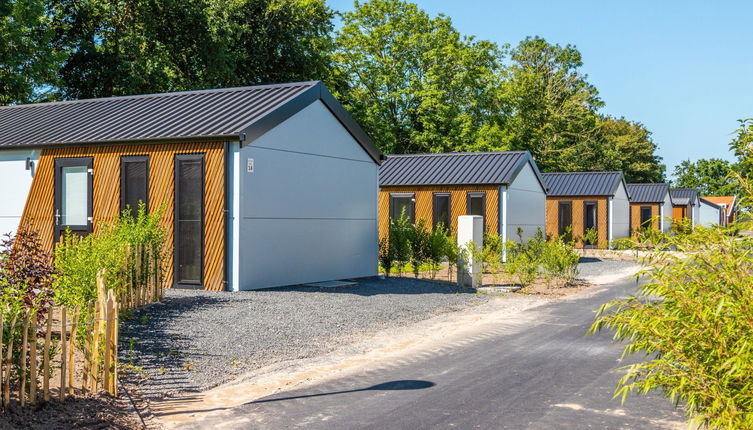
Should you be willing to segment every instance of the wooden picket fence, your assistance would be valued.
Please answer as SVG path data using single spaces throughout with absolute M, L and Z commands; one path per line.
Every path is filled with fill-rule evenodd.
M 98 300 L 89 304 L 85 314 L 78 307 L 72 308 L 49 306 L 43 325 L 36 323 L 37 318 L 28 314 L 13 317 L 11 321 L 3 321 L 3 316 L 0 312 L 0 380 L 3 410 L 7 410 L 12 399 L 16 399 L 21 406 L 35 403 L 41 400 L 49 401 L 52 392 L 63 402 L 71 394 L 97 393 L 103 391 L 117 396 L 119 317 L 123 309 L 136 308 L 161 299 L 163 294 L 158 273 L 141 276 L 147 264 L 159 264 L 159 261 L 146 263 L 139 260 L 139 264 L 128 273 L 124 273 L 128 280 L 127 287 L 117 295 L 113 289 L 107 290 L 102 275 L 97 278 Z M 3 339 L 3 334 L 9 327 L 22 329 L 20 357 L 14 357 L 14 338 Z M 55 346 L 59 346 L 59 360 L 51 356 Z M 76 369 L 82 369 L 77 382 Z M 85 333 L 77 341 L 77 333 Z M 57 317 L 59 324 L 52 324 Z M 89 315 L 84 322 L 81 317 Z M 53 385 L 57 386 L 56 394 Z

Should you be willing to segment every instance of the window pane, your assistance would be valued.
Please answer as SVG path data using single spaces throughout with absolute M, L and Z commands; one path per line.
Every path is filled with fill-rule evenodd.
M 641 226 L 646 226 L 650 223 L 651 215 L 651 208 L 649 207 L 641 207 L 640 212 L 640 218 Z
M 147 161 L 128 161 L 123 164 L 123 176 L 124 180 L 122 194 L 123 192 L 125 207 L 129 207 L 132 215 L 135 216 L 137 213 L 140 201 L 146 204 L 148 201 L 147 176 Z
M 470 199 L 470 206 L 468 215 L 472 215 L 485 216 L 484 209 L 484 198 L 480 196 L 471 196 Z
M 588 229 L 596 227 L 596 205 L 589 204 L 585 207 L 586 211 L 585 228 Z
M 412 197 L 393 197 L 392 203 L 393 213 L 393 218 L 397 219 L 404 215 L 405 216 L 412 221 Z
M 199 221 L 201 217 L 203 203 L 201 186 L 202 182 L 202 160 L 181 160 L 179 164 L 178 174 L 179 176 L 178 215 L 181 220 L 190 220 Z
M 438 224 L 442 224 L 446 229 L 450 229 L 450 197 L 445 195 L 434 195 L 434 210 L 435 228 Z
M 63 225 L 87 225 L 88 199 L 88 170 L 86 166 L 74 166 L 70 167 L 62 167 L 61 171 L 62 187 L 61 214 L 62 218 L 61 221 Z
M 187 281 L 192 282 L 201 282 L 201 270 L 202 266 L 201 259 L 201 221 L 178 221 L 178 222 L 179 249 L 178 250 L 178 281 L 183 282 Z

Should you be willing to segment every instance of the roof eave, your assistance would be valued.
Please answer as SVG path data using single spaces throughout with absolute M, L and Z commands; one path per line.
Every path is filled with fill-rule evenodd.
M 5 149 L 23 149 L 30 148 L 37 149 L 54 148 L 72 146 L 99 146 L 129 144 L 140 144 L 173 143 L 196 142 L 233 141 L 241 141 L 241 136 L 234 134 L 223 134 L 221 135 L 199 135 L 183 136 L 165 137 L 143 138 L 113 139 L 98 141 L 68 141 L 39 143 L 7 144 L 0 144 L 0 150 Z

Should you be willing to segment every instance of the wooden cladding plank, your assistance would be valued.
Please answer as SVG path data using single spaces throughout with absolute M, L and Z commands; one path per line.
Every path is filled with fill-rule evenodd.
M 381 187 L 379 194 L 378 208 L 379 232 L 380 238 L 384 237 L 387 233 L 389 225 L 389 199 L 390 193 L 415 193 L 416 200 L 415 205 L 415 220 L 425 219 L 430 228 L 433 222 L 433 193 L 450 193 L 451 215 L 451 230 L 454 236 L 457 230 L 457 217 L 467 214 L 467 192 L 486 192 L 486 229 L 487 233 L 499 234 L 499 187 L 489 186 L 421 186 L 414 187 L 406 186 L 398 187 Z
M 572 213 L 573 235 L 577 237 L 582 237 L 585 233 L 585 229 L 584 206 L 585 202 L 597 201 L 597 216 L 598 248 L 606 248 L 608 243 L 608 216 L 607 212 L 608 208 L 608 201 L 606 197 L 566 197 L 560 198 L 548 197 L 546 204 L 546 233 L 547 237 L 554 237 L 558 236 L 559 227 L 558 208 L 559 202 L 572 202 Z M 576 247 L 583 247 L 582 243 L 576 243 Z
M 120 213 L 120 158 L 125 155 L 149 155 L 149 210 L 165 209 L 160 222 L 167 230 L 167 241 L 172 249 L 173 242 L 174 198 L 174 158 L 176 154 L 204 153 L 206 157 L 205 204 L 205 238 L 204 271 L 205 288 L 209 290 L 224 290 L 224 236 L 225 224 L 224 209 L 225 201 L 224 146 L 222 142 L 201 143 L 158 144 L 144 145 L 120 145 L 47 148 L 42 151 L 22 217 L 22 224 L 31 226 L 40 233 L 41 239 L 48 250 L 53 247 L 54 209 L 54 159 L 68 157 L 93 157 L 93 225 L 95 232 L 106 223 L 114 221 Z M 171 286 L 173 281 L 173 253 L 169 251 L 167 265 L 168 269 L 164 281 L 166 286 Z
M 652 228 L 658 231 L 660 226 L 658 217 L 660 212 L 660 204 L 643 204 L 635 203 L 630 205 L 631 215 L 631 233 L 637 231 L 641 228 L 640 217 L 640 211 L 641 207 L 647 206 L 651 206 Z

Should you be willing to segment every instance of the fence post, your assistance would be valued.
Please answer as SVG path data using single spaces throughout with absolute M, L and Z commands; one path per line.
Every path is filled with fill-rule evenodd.
M 66 367 L 67 352 L 66 331 L 67 327 L 66 314 L 67 312 L 65 307 L 61 307 L 61 326 L 60 330 L 61 342 L 61 370 L 60 383 L 59 398 L 61 402 L 65 400 L 66 385 L 67 381 L 66 376 L 67 365 Z
M 26 379 L 27 367 L 26 363 L 28 338 L 29 320 L 29 314 L 25 312 L 22 327 L 23 327 L 22 344 L 20 359 L 20 367 L 21 375 L 20 373 L 19 399 L 21 407 L 25 406 L 26 400 Z
M 118 373 L 118 352 L 119 330 L 119 313 L 120 305 L 117 299 L 114 304 L 114 325 L 113 329 L 114 333 L 113 340 L 113 374 L 112 376 L 113 380 L 112 387 L 114 395 L 117 395 L 118 389 L 117 383 Z
M 53 312 L 54 307 L 50 306 L 47 317 L 45 339 L 43 349 L 43 397 L 45 402 L 49 401 L 49 382 L 50 374 L 49 370 L 50 364 L 50 350 L 52 326 Z
M 110 291 L 105 302 L 105 341 L 103 351 L 104 349 L 103 386 L 109 393 L 110 389 L 110 381 L 111 373 L 110 369 L 111 359 L 111 351 L 110 344 L 112 340 L 111 326 L 112 308 L 112 301 Z
M 90 346 L 91 346 L 90 355 L 91 359 L 90 362 L 89 377 L 90 387 L 89 391 L 92 393 L 96 393 L 97 389 L 98 370 L 99 350 L 99 321 L 101 317 L 101 307 L 99 299 L 98 299 L 94 306 L 95 309 L 94 314 Z
M 4 324 L 3 315 L 1 311 L 0 314 L 0 386 L 2 385 L 3 377 L 3 369 L 4 363 L 3 356 L 4 358 L 3 351 L 3 335 L 4 329 L 3 322 Z M 8 368 L 8 373 L 10 370 L 10 368 Z
M 30 355 L 30 403 L 34 404 L 37 400 L 37 334 L 36 325 L 34 322 L 35 316 L 32 321 L 31 330 Z
M 69 340 L 68 352 L 69 356 L 68 365 L 68 386 L 69 394 L 74 394 L 75 353 L 75 342 L 76 338 L 79 315 L 79 308 L 77 305 L 74 309 L 73 324 L 72 322 L 71 334 Z
M 91 367 L 91 352 L 90 354 L 91 338 L 88 334 L 84 339 L 84 346 L 83 350 L 84 354 L 83 373 L 82 380 L 82 392 L 84 393 L 88 390 L 88 386 L 89 374 Z M 88 320 L 84 323 L 88 325 L 94 322 L 93 315 L 94 310 L 93 303 L 89 301 L 87 311 Z M 90 333 L 94 329 L 91 326 L 87 331 Z
M 10 400 L 10 380 L 12 356 L 13 342 L 13 338 L 12 333 L 13 329 L 17 321 L 17 315 L 14 315 L 10 325 L 10 332 L 8 348 L 6 355 L 7 370 L 5 373 L 3 400 L 4 407 L 6 411 Z

